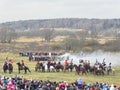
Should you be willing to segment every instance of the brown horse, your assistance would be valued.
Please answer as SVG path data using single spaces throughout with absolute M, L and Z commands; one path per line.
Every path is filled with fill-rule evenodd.
M 60 71 L 66 72 L 66 70 L 72 72 L 74 68 L 74 65 L 63 65 L 59 63 L 57 64 L 55 64 L 54 67 L 58 73 Z
M 10 75 L 13 71 L 13 65 L 9 63 L 5 62 L 3 66 L 3 70 L 5 74 L 6 73 L 8 69 Z
M 82 75 L 84 74 L 87 75 L 87 72 L 85 67 L 80 65 L 77 66 L 76 63 L 74 66 L 77 74 L 79 75 L 81 71 Z
M 24 70 L 26 75 L 28 69 L 29 72 L 31 72 L 29 68 L 26 66 L 23 67 L 20 62 L 17 63 L 18 67 L 18 72 L 20 73 L 21 70 Z
M 72 72 L 74 68 L 74 65 L 68 64 L 70 65 L 65 65 L 61 66 L 63 67 L 63 72 L 66 72 L 66 70 Z
M 80 72 L 80 67 L 75 64 L 74 63 L 74 67 L 76 72 L 75 75 L 77 73 L 79 76 Z
M 82 66 L 80 69 L 82 73 L 83 76 L 83 74 L 87 75 L 87 71 L 85 67 L 86 66 Z
M 107 75 L 113 74 L 114 76 L 115 74 L 115 69 L 110 69 L 107 67 L 106 69 Z
M 98 67 L 93 66 L 92 69 L 94 71 L 92 71 L 94 75 L 104 75 L 104 71 L 102 67 L 96 68 Z
M 40 63 L 37 63 L 35 66 L 35 71 L 40 71 L 41 68 Z
M 56 72 L 58 72 L 63 71 L 63 67 L 64 69 L 63 64 L 62 66 L 59 62 L 58 64 L 54 65 Z

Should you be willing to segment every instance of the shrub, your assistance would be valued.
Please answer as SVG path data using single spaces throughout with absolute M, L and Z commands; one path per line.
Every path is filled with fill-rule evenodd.
M 84 44 L 84 46 L 96 46 L 100 44 L 95 40 L 91 39 L 93 40 L 86 40 Z

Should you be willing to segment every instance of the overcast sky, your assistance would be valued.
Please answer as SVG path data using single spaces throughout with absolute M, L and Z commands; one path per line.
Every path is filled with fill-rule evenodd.
M 106 18 L 104 19 L 113 18 L 120 18 L 120 0 L 0 0 L 0 22 L 13 21 L 21 20 L 38 19 L 43 19 L 60 18 L 94 18 Z

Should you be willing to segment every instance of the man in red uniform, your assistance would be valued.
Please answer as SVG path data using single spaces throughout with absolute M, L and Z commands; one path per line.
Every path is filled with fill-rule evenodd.
M 65 60 L 65 64 L 64 62 L 65 66 L 69 65 L 69 64 L 68 60 Z
M 13 63 L 11 59 L 10 59 L 8 64 L 12 64 Z

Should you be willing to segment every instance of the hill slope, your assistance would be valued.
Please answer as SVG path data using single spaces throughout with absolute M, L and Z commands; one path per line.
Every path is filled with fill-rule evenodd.
M 17 21 L 2 23 L 1 22 L 0 26 L 5 26 L 20 30 L 23 29 L 30 29 L 45 28 L 70 28 L 79 29 L 94 30 L 112 30 L 120 28 L 120 19 L 88 19 L 72 18 L 64 18 L 62 19 L 51 19 L 35 20 L 29 20 Z

